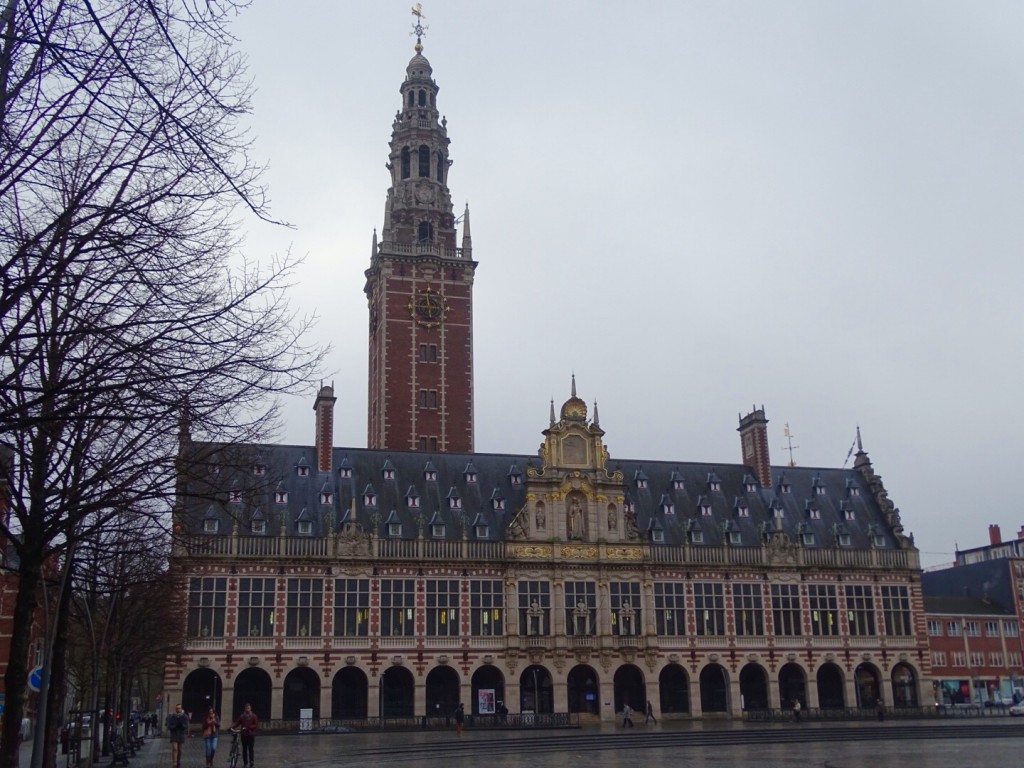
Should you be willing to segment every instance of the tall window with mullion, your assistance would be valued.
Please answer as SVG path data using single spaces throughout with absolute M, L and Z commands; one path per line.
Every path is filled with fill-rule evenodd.
M 380 614 L 381 636 L 413 636 L 415 632 L 415 579 L 380 579 Z
M 726 635 L 724 589 L 722 583 L 706 583 L 698 582 L 693 585 L 697 636 L 711 636 Z
M 882 586 L 881 590 L 884 621 L 886 634 L 890 636 L 910 636 L 914 633 L 911 619 L 909 593 L 907 588 L 902 586 Z
M 518 585 L 520 635 L 550 635 L 550 584 L 546 581 L 520 581 Z
M 565 586 L 565 623 L 567 635 L 587 636 L 596 634 L 595 620 L 596 602 L 596 584 L 592 582 L 580 582 L 566 581 Z
M 323 580 L 319 578 L 289 578 L 287 582 L 287 599 L 286 632 L 288 636 L 310 636 L 317 637 L 322 634 Z
M 844 588 L 850 636 L 872 636 L 876 634 L 875 627 L 875 615 L 872 589 L 871 585 L 848 585 Z
M 775 636 L 802 636 L 801 608 L 799 586 L 795 584 L 773 584 L 771 588 L 772 612 L 773 616 L 774 632 Z
M 189 590 L 188 633 L 190 637 L 223 637 L 225 632 L 226 597 L 227 579 L 214 577 L 196 577 L 189 580 Z
M 500 636 L 504 634 L 503 619 L 504 586 L 502 580 L 473 580 L 470 584 L 471 631 L 474 636 Z
M 834 636 L 840 633 L 838 618 L 838 605 L 835 585 L 808 585 L 807 590 L 811 621 L 812 634 L 816 636 Z
M 334 622 L 334 636 L 368 636 L 369 620 L 369 579 L 339 579 L 334 582 L 335 595 Z
M 733 585 L 733 597 L 735 633 L 738 636 L 759 636 L 764 634 L 763 597 L 760 584 L 741 583 Z
M 426 588 L 427 627 L 426 632 L 428 636 L 457 636 L 461 635 L 459 615 L 460 593 L 458 580 L 436 579 L 427 579 Z
M 686 604 L 685 584 L 681 582 L 654 582 L 654 600 L 656 629 L 658 636 L 683 636 L 687 633 L 685 608 Z
M 276 594 L 276 579 L 260 577 L 253 578 L 243 577 L 238 579 L 238 612 L 237 631 L 239 636 L 260 637 L 271 637 L 274 633 Z
M 612 635 L 639 635 L 642 631 L 642 622 L 640 592 L 640 584 L 631 582 L 611 582 L 610 586 L 610 602 L 612 630 Z

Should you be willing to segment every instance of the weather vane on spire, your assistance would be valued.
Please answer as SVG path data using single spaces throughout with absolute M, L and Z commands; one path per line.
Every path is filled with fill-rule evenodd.
M 413 26 L 413 31 L 410 35 L 415 34 L 417 38 L 415 49 L 417 53 L 421 53 L 423 49 L 422 38 L 430 27 L 423 24 L 425 17 L 423 12 L 421 3 L 418 3 L 412 7 L 411 12 L 417 19 Z

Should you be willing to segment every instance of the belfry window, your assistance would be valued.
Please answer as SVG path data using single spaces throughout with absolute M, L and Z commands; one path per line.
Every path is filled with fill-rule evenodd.
M 436 177 L 439 182 L 444 182 L 444 173 L 445 163 L 443 155 L 441 153 L 437 153 L 437 164 Z
M 426 106 L 427 101 L 426 96 L 426 91 L 421 88 L 418 92 L 418 106 Z
M 414 92 L 410 91 L 408 95 L 408 105 L 410 108 L 414 106 L 415 106 L 415 97 Z
M 423 178 L 430 178 L 430 151 L 429 147 L 425 145 L 421 145 L 418 150 L 419 164 L 419 176 Z
M 401 152 L 401 178 L 406 179 L 410 177 L 411 173 L 411 154 L 408 147 L 404 147 Z
M 433 243 L 434 239 L 434 228 L 432 223 L 427 221 L 421 221 L 418 227 L 418 242 L 421 244 L 426 244 Z

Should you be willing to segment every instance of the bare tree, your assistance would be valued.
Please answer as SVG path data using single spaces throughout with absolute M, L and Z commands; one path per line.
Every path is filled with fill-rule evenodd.
M 295 262 L 287 255 L 265 267 L 240 259 L 236 226 L 241 213 L 267 217 L 265 196 L 238 120 L 248 109 L 249 87 L 226 25 L 238 7 L 232 0 L 200 3 L 182 0 L 6 0 L 1 17 L 0 65 L 0 445 L 11 452 L 8 474 L 12 514 L 0 527 L 16 551 L 20 580 L 6 677 L 7 710 L 0 739 L 0 768 L 17 766 L 17 736 L 27 683 L 30 634 L 46 563 L 67 555 L 76 543 L 97 540 L 127 514 L 166 520 L 177 475 L 186 470 L 176 449 L 181 420 L 202 437 L 227 443 L 265 438 L 276 413 L 272 395 L 296 390 L 311 378 L 322 353 L 307 343 L 308 320 L 295 317 L 284 298 Z M 41 765 L 39 742 L 32 763 Z

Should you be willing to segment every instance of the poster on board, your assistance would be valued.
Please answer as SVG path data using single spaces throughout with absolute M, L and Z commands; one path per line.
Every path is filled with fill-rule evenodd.
M 495 713 L 495 689 L 478 689 L 478 713 L 482 715 Z

